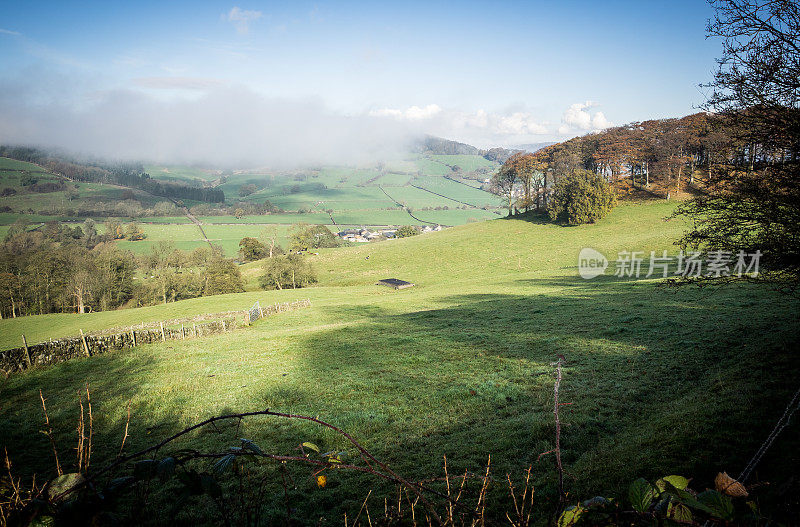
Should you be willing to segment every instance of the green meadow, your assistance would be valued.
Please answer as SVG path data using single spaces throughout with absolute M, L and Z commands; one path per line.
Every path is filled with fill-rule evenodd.
M 623 279 L 608 275 L 588 281 L 577 276 L 577 253 L 586 246 L 602 251 L 613 263 L 619 251 L 678 251 L 673 244 L 685 226 L 679 219 L 668 220 L 673 203 L 622 204 L 597 224 L 563 228 L 536 217 L 485 221 L 389 242 L 326 250 L 310 257 L 320 283 L 307 289 L 263 292 L 255 289 L 262 262 L 241 266 L 250 292 L 134 309 L 78 315 L 47 315 L 0 321 L 2 347 L 16 346 L 23 332 L 31 342 L 93 330 L 248 307 L 257 299 L 263 304 L 309 298 L 313 307 L 267 317 L 247 328 L 212 337 L 155 344 L 14 374 L 0 384 L 0 438 L 17 470 L 50 478 L 54 471 L 49 441 L 42 433 L 41 388 L 63 464 L 74 458 L 77 393 L 87 382 L 92 390 L 95 435 L 92 467 L 101 467 L 118 455 L 129 403 L 132 412 L 126 452 L 147 446 L 195 422 L 221 413 L 269 409 L 317 416 L 344 429 L 398 472 L 414 480 L 441 476 L 444 455 L 451 473 L 480 472 L 491 454 L 494 477 L 503 481 L 507 472 L 517 480 L 532 465 L 539 524 L 544 522 L 556 497 L 553 459 L 538 455 L 553 448 L 553 363 L 561 353 L 567 358 L 562 389 L 562 448 L 570 499 L 620 495 L 635 478 L 680 474 L 694 478 L 693 488 L 704 489 L 719 471 L 738 473 L 765 438 L 790 397 L 798 374 L 798 300 L 747 282 L 717 288 L 665 287 L 656 280 Z M 253 418 L 232 429 L 194 431 L 171 447 L 217 451 L 237 445 L 240 437 L 251 439 L 265 451 L 292 455 L 300 441 L 314 441 L 324 450 L 353 450 L 339 438 L 312 425 Z M 291 494 L 298 522 L 315 522 L 322 513 L 331 525 L 356 514 L 370 488 L 372 508 L 381 508 L 391 489 L 364 475 L 331 470 L 324 490 L 301 474 Z M 760 464 L 760 480 L 786 480 L 795 469 L 800 445 L 798 435 L 783 434 Z M 270 520 L 278 522 L 285 509 L 283 489 L 278 485 L 262 498 Z M 497 518 L 511 506 L 501 483 L 490 490 Z M 397 291 L 374 285 L 377 280 L 391 277 L 412 281 L 414 288 Z

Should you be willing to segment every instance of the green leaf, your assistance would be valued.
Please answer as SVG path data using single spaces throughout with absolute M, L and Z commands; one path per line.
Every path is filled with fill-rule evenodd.
M 33 519 L 30 524 L 30 527 L 50 527 L 56 525 L 55 518 L 49 515 L 40 515 Z
M 560 516 L 557 523 L 558 527 L 569 527 L 573 526 L 577 523 L 584 512 L 584 509 L 578 505 L 579 506 L 572 506 L 565 509 Z
M 155 474 L 157 468 L 157 464 L 156 460 L 152 459 L 147 459 L 134 463 L 133 477 L 138 481 L 149 479 Z
M 162 481 L 166 481 L 168 479 L 174 474 L 176 465 L 176 460 L 172 457 L 167 457 L 160 461 L 157 468 L 157 473 L 159 477 Z
M 68 473 L 57 477 L 50 481 L 48 485 L 47 494 L 48 498 L 52 500 L 58 496 L 68 491 L 74 487 L 83 483 L 85 479 L 83 475 L 79 473 Z M 70 494 L 61 499 L 71 498 Z
M 630 485 L 628 492 L 628 497 L 634 510 L 638 512 L 643 513 L 647 511 L 656 495 L 656 489 L 647 481 L 643 478 L 639 478 Z
M 219 459 L 214 465 L 212 469 L 214 473 L 221 474 L 230 468 L 237 457 L 233 454 L 227 454 Z
M 671 475 L 660 479 L 656 481 L 656 486 L 662 492 L 666 490 L 666 486 L 665 483 L 668 483 L 674 487 L 679 490 L 685 490 L 688 486 L 689 480 L 684 477 L 676 475 Z
M 689 508 L 682 504 L 674 501 L 669 504 L 667 511 L 667 518 L 675 521 L 681 523 L 692 523 L 692 514 Z
M 318 455 L 321 451 L 319 447 L 313 443 L 309 442 L 305 442 L 303 443 L 302 444 L 303 448 L 306 448 L 314 451 L 318 453 Z
M 729 497 L 715 490 L 707 490 L 697 495 L 697 500 L 706 506 L 710 513 L 717 518 L 729 521 L 733 519 L 734 513 L 734 509 L 732 501 Z
M 264 455 L 263 451 L 254 443 L 248 439 L 242 438 L 241 441 L 243 450 L 248 450 L 259 455 Z

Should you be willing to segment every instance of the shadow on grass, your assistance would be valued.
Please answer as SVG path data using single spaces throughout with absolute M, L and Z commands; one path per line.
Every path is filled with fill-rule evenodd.
M 560 225 L 557 223 L 553 222 L 545 211 L 534 211 L 523 212 L 515 215 L 505 216 L 498 219 L 509 220 L 518 220 L 540 225 L 548 224 L 553 225 Z
M 559 353 L 568 357 L 561 400 L 572 404 L 563 408 L 563 449 L 571 495 L 619 494 L 633 479 L 679 473 L 695 477 L 698 490 L 709 484 L 718 470 L 734 473 L 744 466 L 784 408 L 799 372 L 797 302 L 747 285 L 721 290 L 710 296 L 695 289 L 671 290 L 609 277 L 591 281 L 568 277 L 528 281 L 532 294 L 456 294 L 437 299 L 435 308 L 405 312 L 376 305 L 339 305 L 318 307 L 328 319 L 347 323 L 292 335 L 294 348 L 283 342 L 293 370 L 269 381 L 257 368 L 252 373 L 256 396 L 253 406 L 316 415 L 348 431 L 376 455 L 410 478 L 440 476 L 442 455 L 447 455 L 452 473 L 479 472 L 491 453 L 496 478 L 508 472 L 516 476 L 533 464 L 539 501 L 555 497 L 552 459 L 537 460 L 539 454 L 553 448 L 552 363 Z M 41 414 L 32 395 L 39 385 L 52 402 L 51 420 L 72 423 L 77 415 L 77 391 L 86 379 L 109 400 L 98 403 L 98 427 L 109 446 L 98 446 L 98 461 L 114 458 L 125 420 L 119 406 L 131 397 L 138 400 L 132 446 L 147 446 L 174 431 L 193 414 L 191 393 L 175 394 L 167 401 L 148 394 L 148 379 L 164 359 L 141 347 L 135 351 L 69 363 L 9 380 L 1 389 L 0 443 L 20 453 L 22 466 L 50 468 L 48 440 L 39 434 Z M 219 452 L 245 436 L 272 452 L 291 453 L 300 441 L 313 441 L 326 450 L 349 448 L 340 438 L 305 423 L 259 419 L 220 431 L 206 431 L 186 440 L 194 446 Z M 388 490 L 366 475 L 335 473 L 326 492 L 317 491 L 306 478 L 298 484 L 298 516 L 311 520 L 323 509 L 329 519 L 358 508 L 369 488 Z M 797 435 L 784 434 L 763 460 L 758 478 L 780 483 L 790 480 L 800 444 Z M 261 342 L 244 331 L 230 346 L 229 360 Z M 74 446 L 74 432 L 60 434 L 60 444 Z M 282 506 L 279 492 L 267 501 L 279 511 Z M 501 484 L 493 492 L 504 494 Z

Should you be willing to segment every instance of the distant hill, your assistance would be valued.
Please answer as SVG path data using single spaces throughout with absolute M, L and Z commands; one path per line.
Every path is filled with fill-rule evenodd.
M 412 150 L 417 153 L 439 155 L 474 155 L 481 156 L 488 160 L 503 163 L 514 153 L 525 151 L 533 152 L 555 143 L 540 143 L 528 145 L 524 145 L 518 148 L 509 149 L 500 147 L 497 147 L 486 150 L 467 144 L 455 141 L 428 135 L 421 138 L 414 143 Z
M 463 143 L 433 136 L 425 136 L 416 141 L 412 148 L 416 152 L 443 155 L 483 155 L 485 152 L 473 146 Z

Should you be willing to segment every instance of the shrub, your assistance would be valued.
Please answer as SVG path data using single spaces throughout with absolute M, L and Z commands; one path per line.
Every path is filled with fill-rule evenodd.
M 579 169 L 557 181 L 553 188 L 552 196 L 548 205 L 548 211 L 551 219 L 571 225 L 575 225 L 594 222 L 608 214 L 616 204 L 616 198 L 613 190 L 604 178 L 591 171 Z

